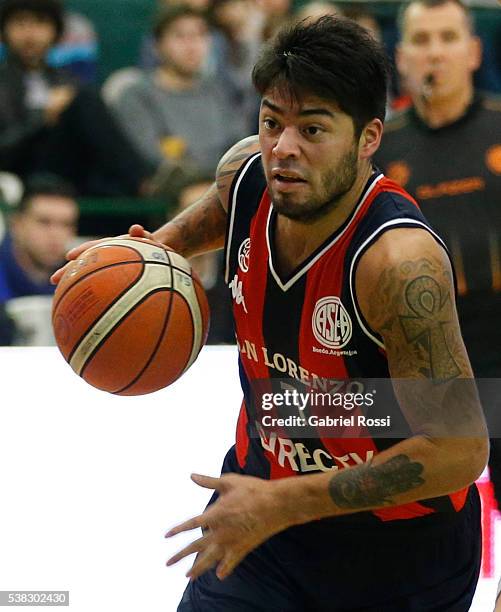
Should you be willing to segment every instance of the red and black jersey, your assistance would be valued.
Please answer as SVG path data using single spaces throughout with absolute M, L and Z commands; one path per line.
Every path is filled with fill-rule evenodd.
M 340 469 L 368 461 L 377 453 L 394 444 L 398 440 L 366 437 L 289 439 L 273 434 L 267 437 L 254 420 L 251 404 L 251 382 L 259 379 L 280 378 L 307 381 L 327 379 L 345 380 L 351 378 L 390 378 L 383 339 L 370 328 L 358 306 L 355 291 L 355 275 L 361 256 L 385 231 L 401 227 L 413 227 L 425 229 L 444 247 L 442 240 L 433 232 L 413 199 L 397 184 L 376 171 L 370 178 L 359 201 L 346 221 L 290 275 L 284 278 L 277 271 L 273 240 L 276 217 L 268 192 L 259 154 L 255 154 L 244 163 L 234 180 L 230 194 L 229 218 L 226 245 L 226 280 L 232 292 L 234 317 L 240 354 L 240 375 L 244 398 L 237 428 L 236 453 L 240 468 L 245 473 L 268 479 Z M 448 496 L 348 516 L 353 521 L 385 521 L 414 518 L 439 512 L 455 512 L 464 505 L 467 489 Z

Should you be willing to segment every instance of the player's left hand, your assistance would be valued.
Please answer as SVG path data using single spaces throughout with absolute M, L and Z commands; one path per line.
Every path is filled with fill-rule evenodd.
M 290 523 L 285 516 L 280 499 L 276 491 L 276 482 L 245 475 L 233 474 L 226 474 L 218 478 L 194 474 L 191 479 L 200 486 L 218 491 L 220 497 L 201 514 L 171 529 L 164 537 L 170 537 L 182 532 L 202 527 L 203 535 L 167 561 L 169 567 L 192 553 L 198 553 L 194 563 L 187 575 L 190 579 L 195 579 L 212 567 L 217 564 L 216 574 L 220 580 L 226 578 L 248 553 L 276 533 L 288 527 Z

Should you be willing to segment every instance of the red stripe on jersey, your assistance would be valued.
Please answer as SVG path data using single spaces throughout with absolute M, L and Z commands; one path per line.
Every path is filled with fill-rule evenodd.
M 371 511 L 383 521 L 389 521 L 397 519 L 412 519 L 435 513 L 435 511 L 417 502 Z
M 243 304 L 234 303 L 234 311 L 242 365 L 250 385 L 255 380 L 269 379 L 269 371 L 262 353 L 265 344 L 262 332 L 262 325 L 266 286 L 266 273 L 260 276 L 260 282 L 249 281 L 254 270 L 263 271 L 268 270 L 268 250 L 265 230 L 271 203 L 267 190 L 263 194 L 257 213 L 251 222 L 250 233 L 250 244 L 249 269 L 245 273 L 240 267 L 237 274 L 241 284 L 247 312 L 242 312 Z M 263 448 L 263 452 L 270 466 L 270 479 L 294 475 L 292 469 L 280 466 L 272 452 Z M 249 444 L 246 414 L 244 427 L 244 421 L 242 417 L 236 441 L 236 454 L 241 458 L 247 455 Z M 276 438 L 270 442 L 274 448 L 279 446 L 279 442 Z
M 247 432 L 247 426 L 248 420 L 245 401 L 242 401 L 236 431 L 236 455 L 240 468 L 244 469 L 246 462 L 249 444 L 249 438 Z
M 467 498 L 469 487 L 465 488 L 449 495 L 451 502 L 456 511 L 460 511 L 465 504 Z
M 411 202 L 419 209 L 419 205 L 415 199 L 399 185 L 391 179 L 384 177 L 378 184 L 378 188 L 387 192 L 396 193 L 402 196 L 407 200 Z

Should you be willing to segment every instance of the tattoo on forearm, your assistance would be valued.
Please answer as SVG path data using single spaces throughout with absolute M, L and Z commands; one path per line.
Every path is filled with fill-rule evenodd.
M 185 213 L 173 219 L 171 223 L 179 229 L 181 242 L 185 256 L 191 255 L 195 251 L 209 248 L 215 248 L 224 235 L 226 227 L 227 218 L 224 210 L 219 202 L 214 188 L 208 192 L 203 201 L 199 204 L 194 215 L 189 208 Z
M 419 342 L 429 354 L 430 378 L 442 381 L 449 380 L 456 377 L 460 374 L 460 370 L 449 349 L 443 327 L 451 323 L 451 297 L 449 292 L 443 289 L 435 279 L 430 276 L 421 276 L 411 281 L 407 286 L 405 292 L 406 303 L 413 315 L 400 315 L 400 321 L 408 344 Z
M 423 464 L 410 460 L 408 456 L 400 454 L 377 466 L 369 464 L 361 465 L 354 468 L 338 471 L 329 484 L 329 493 L 335 504 L 341 508 L 357 509 L 377 507 L 394 504 L 392 496 L 409 491 L 421 485 L 425 482 L 421 475 L 423 471 Z

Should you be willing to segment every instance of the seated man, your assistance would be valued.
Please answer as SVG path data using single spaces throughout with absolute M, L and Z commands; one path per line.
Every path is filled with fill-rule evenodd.
M 131 145 L 114 121 L 102 100 L 95 92 L 87 88 L 78 88 L 76 84 L 63 70 L 50 68 L 46 61 L 49 52 L 62 35 L 64 13 L 59 0 L 4 0 L 0 10 L 0 32 L 7 51 L 7 58 L 0 67 L 0 167 L 24 178 L 35 172 L 52 172 L 72 182 L 79 193 L 91 195 L 133 195 L 144 192 L 151 169 Z
M 213 174 L 218 160 L 231 142 L 246 135 L 246 121 L 243 113 L 230 102 L 223 83 L 214 77 L 208 78 L 203 72 L 205 60 L 209 50 L 209 34 L 207 21 L 203 14 L 186 5 L 177 5 L 166 9 L 158 18 L 154 30 L 158 53 L 161 59 L 161 65 L 151 73 L 147 73 L 136 83 L 126 88 L 114 104 L 116 114 L 125 131 L 141 153 L 155 168 L 163 167 L 169 196 L 177 197 L 180 190 L 199 176 Z
M 78 217 L 78 208 L 71 186 L 56 177 L 48 176 L 35 177 L 27 183 L 24 195 L 9 223 L 9 229 L 0 245 L 0 304 L 17 297 L 40 295 L 52 295 L 55 287 L 49 283 L 49 278 L 52 273 L 64 259 L 64 255 L 68 246 L 75 237 Z

